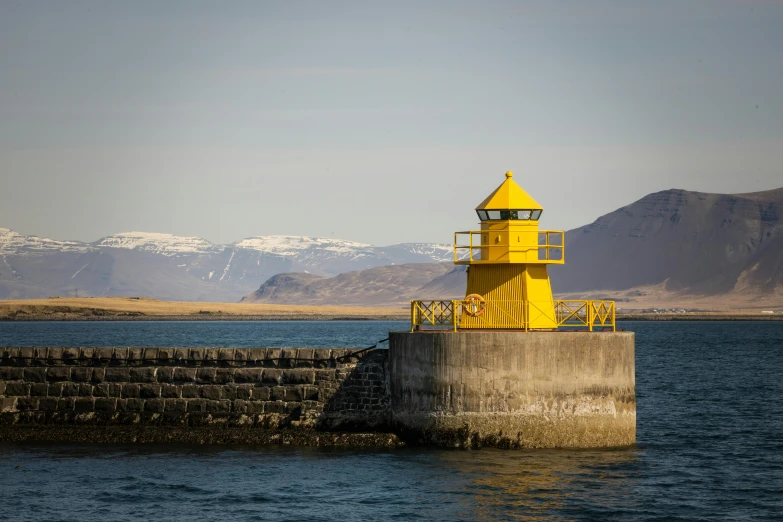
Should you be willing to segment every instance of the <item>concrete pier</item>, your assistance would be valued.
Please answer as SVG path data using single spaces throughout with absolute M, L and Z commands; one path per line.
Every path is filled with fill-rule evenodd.
M 634 445 L 636 438 L 636 422 L 634 334 L 629 332 L 519 332 L 487 331 L 431 332 L 392 333 L 390 338 L 389 369 L 392 418 L 398 433 L 411 442 L 457 447 L 582 448 Z

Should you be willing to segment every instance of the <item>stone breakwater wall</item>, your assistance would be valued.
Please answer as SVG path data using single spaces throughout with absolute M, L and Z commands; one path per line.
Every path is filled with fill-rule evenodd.
M 168 441 L 261 443 L 266 442 L 287 442 L 303 444 L 397 445 L 400 441 L 388 433 L 390 402 L 386 350 L 279 348 L 36 348 L 0 348 L 0 440 Z

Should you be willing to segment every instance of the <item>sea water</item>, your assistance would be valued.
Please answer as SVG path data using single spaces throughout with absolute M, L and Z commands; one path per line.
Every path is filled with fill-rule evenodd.
M 0 520 L 288 520 L 292 521 L 441 520 L 778 520 L 783 518 L 783 322 L 624 322 L 619 327 L 636 332 L 637 443 L 634 447 L 600 450 L 446 450 L 427 448 L 384 450 L 331 448 L 141 445 L 3 444 L 0 449 Z M 387 336 L 387 331 L 407 329 L 404 322 L 152 322 L 0 323 L 0 346 L 247 346 L 366 347 Z

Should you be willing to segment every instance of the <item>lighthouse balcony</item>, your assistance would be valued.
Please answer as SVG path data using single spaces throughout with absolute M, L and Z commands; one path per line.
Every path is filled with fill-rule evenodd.
M 559 330 L 616 331 L 616 309 L 614 301 L 598 300 L 564 300 L 542 301 L 514 300 L 477 300 L 470 297 L 463 300 L 417 300 L 411 302 L 411 331 L 417 331 L 428 328 L 457 330 L 513 330 L 526 331 Z
M 454 232 L 454 263 L 460 265 L 483 264 L 520 263 L 531 264 L 564 264 L 565 260 L 564 249 L 564 231 L 560 230 L 508 231 L 477 230 L 471 231 Z

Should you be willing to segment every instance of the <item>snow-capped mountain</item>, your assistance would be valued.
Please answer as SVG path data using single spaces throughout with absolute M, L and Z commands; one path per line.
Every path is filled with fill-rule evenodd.
M 333 276 L 345 272 L 395 264 L 440 262 L 451 260 L 451 248 L 446 245 L 420 244 L 402 244 L 380 247 L 348 240 L 299 236 L 260 236 L 243 239 L 227 245 L 218 245 L 201 238 L 149 232 L 126 232 L 105 237 L 94 242 L 63 241 L 22 235 L 7 229 L 0 229 L 0 298 L 28 298 L 75 294 L 93 296 L 138 295 L 176 300 L 234 301 L 256 289 L 269 277 L 282 272 L 305 272 L 322 276 Z
M 33 236 L 25 236 L 6 228 L 0 228 L 0 255 L 34 255 L 46 253 L 69 252 L 87 252 L 91 247 L 87 244 L 75 241 L 61 241 Z
M 225 247 L 213 244 L 206 240 L 198 237 L 178 236 L 160 233 L 127 232 L 105 237 L 91 244 L 96 247 L 119 248 L 151 252 L 167 256 L 174 256 L 184 254 L 199 254 L 216 253 L 222 251 Z

